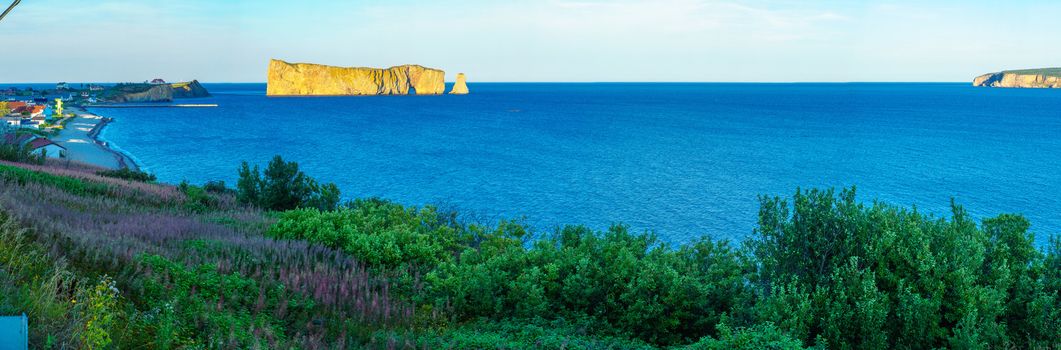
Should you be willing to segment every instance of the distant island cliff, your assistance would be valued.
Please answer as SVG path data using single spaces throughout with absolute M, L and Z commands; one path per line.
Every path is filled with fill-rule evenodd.
M 371 95 L 404 95 L 412 93 L 418 95 L 436 95 L 443 94 L 445 89 L 445 71 L 416 65 L 402 65 L 384 69 L 359 67 L 339 67 L 315 64 L 299 63 L 289 63 L 281 60 L 273 59 L 269 65 L 267 83 L 267 95 L 272 96 Z
M 192 98 L 211 97 L 210 93 L 196 80 L 171 84 L 161 83 L 125 83 L 114 86 L 105 90 L 101 97 L 105 102 L 122 103 L 163 102 L 172 102 L 174 98 Z
M 973 86 L 990 87 L 1017 88 L 1061 88 L 1061 68 L 1047 68 L 1041 69 L 1012 70 L 986 74 L 976 77 L 973 82 Z

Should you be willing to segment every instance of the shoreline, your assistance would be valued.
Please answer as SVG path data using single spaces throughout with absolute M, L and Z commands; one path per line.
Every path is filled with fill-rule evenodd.
M 109 169 L 121 169 L 126 168 L 139 171 L 139 167 L 130 156 L 109 146 L 109 143 L 100 139 L 100 135 L 103 130 L 113 119 L 91 113 L 84 107 L 79 106 L 69 108 L 75 115 L 74 120 L 53 140 L 67 149 L 67 155 L 69 159 Z
M 98 145 L 115 156 L 118 160 L 119 168 L 127 168 L 131 170 L 138 171 L 139 167 L 133 159 L 128 155 L 109 146 L 109 143 L 100 140 L 99 135 L 106 126 L 113 121 L 113 118 L 99 116 L 103 119 L 91 129 L 87 135 Z M 78 108 L 87 113 L 87 110 L 82 107 Z

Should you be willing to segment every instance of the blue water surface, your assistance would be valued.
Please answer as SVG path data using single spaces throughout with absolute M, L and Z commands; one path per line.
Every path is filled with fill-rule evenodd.
M 310 176 L 338 183 L 346 198 L 377 196 L 412 205 L 443 203 L 490 220 L 523 216 L 542 232 L 564 224 L 583 224 L 600 229 L 622 222 L 639 231 L 654 231 L 668 242 L 683 243 L 704 235 L 740 241 L 755 228 L 760 195 L 789 196 L 799 188 L 857 186 L 860 201 L 880 200 L 943 216 L 949 215 L 951 197 L 979 218 L 1005 213 L 1023 213 L 1031 220 L 1040 245 L 1048 234 L 1061 233 L 1061 96 L 1060 90 L 976 88 L 959 84 L 489 84 L 470 84 L 471 96 L 308 97 L 272 98 L 264 96 L 265 84 L 206 84 L 215 97 L 179 102 L 220 104 L 218 108 L 97 109 L 93 111 L 116 120 L 102 132 L 105 138 L 163 181 L 200 183 L 218 179 L 234 184 L 239 161 L 264 164 L 275 154 L 297 161 Z

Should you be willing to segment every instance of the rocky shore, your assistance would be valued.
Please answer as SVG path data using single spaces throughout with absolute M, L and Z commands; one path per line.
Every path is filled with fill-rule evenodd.
M 67 159 L 111 169 L 129 168 L 137 171 L 138 167 L 132 159 L 126 155 L 113 149 L 106 142 L 99 140 L 99 134 L 108 123 L 112 122 L 112 119 L 92 114 L 81 108 L 70 108 L 75 114 L 74 120 L 70 121 L 62 131 L 51 140 L 67 149 Z

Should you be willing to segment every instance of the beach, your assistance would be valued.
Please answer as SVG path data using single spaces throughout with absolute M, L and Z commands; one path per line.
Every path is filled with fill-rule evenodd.
M 85 163 L 111 169 L 118 169 L 127 167 L 136 170 L 137 166 L 129 157 L 108 147 L 106 143 L 98 139 L 99 132 L 111 120 L 91 113 L 82 108 L 73 107 L 68 109 L 76 114 L 75 118 L 68 122 L 65 127 L 52 141 L 66 148 L 68 160 Z

